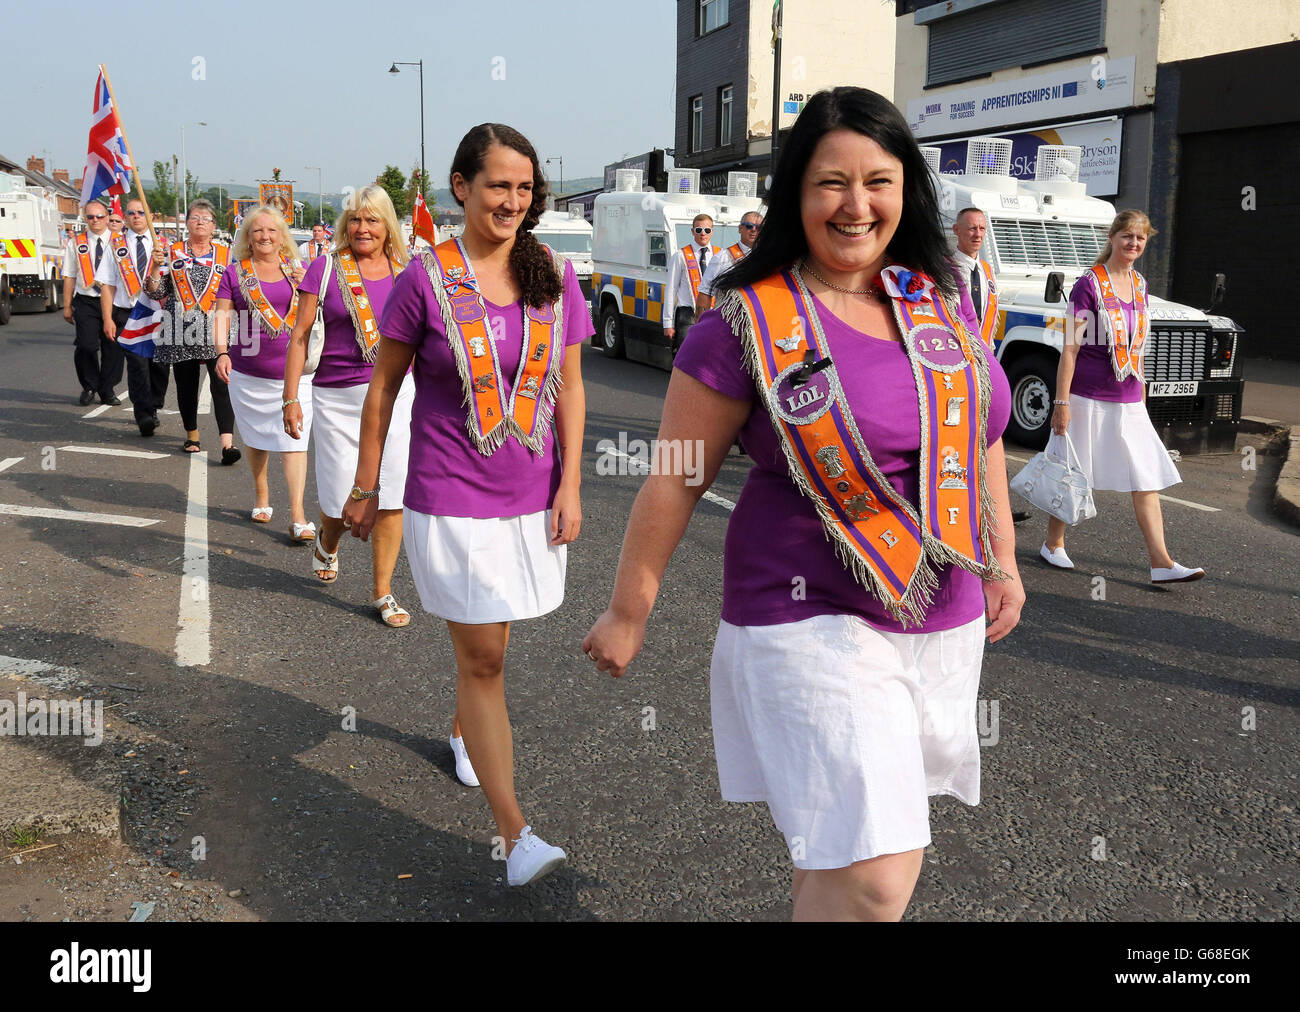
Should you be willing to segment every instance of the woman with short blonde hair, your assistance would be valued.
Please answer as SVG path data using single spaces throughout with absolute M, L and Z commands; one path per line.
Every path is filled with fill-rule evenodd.
M 316 536 L 315 525 L 306 521 L 303 504 L 306 476 L 306 443 L 311 423 L 311 391 L 309 383 L 299 394 L 304 417 L 301 441 L 289 437 L 282 424 L 281 386 L 289 338 L 300 315 L 298 288 L 305 275 L 283 217 L 274 207 L 263 204 L 248 212 L 235 238 L 230 264 L 217 293 L 216 341 L 219 372 L 228 383 L 235 415 L 247 449 L 255 487 L 255 503 L 250 515 L 254 523 L 269 523 L 272 516 L 267 477 L 268 453 L 280 452 L 290 500 L 292 542 L 313 542 Z M 231 330 L 232 310 L 237 311 L 237 327 Z
M 1135 513 L 1148 550 L 1152 584 L 1191 582 L 1205 577 L 1204 569 L 1180 565 L 1172 558 L 1165 543 L 1159 491 L 1182 480 L 1153 426 L 1145 406 L 1144 355 L 1150 327 L 1146 280 L 1133 267 L 1154 231 L 1145 212 L 1132 209 L 1121 211 L 1112 222 L 1106 243 L 1092 268 L 1082 275 L 1070 293 L 1071 316 L 1076 323 L 1064 345 L 1059 363 L 1051 427 L 1054 434 L 1068 436 L 1093 489 L 1131 492 Z M 1066 523 L 1049 517 L 1047 536 L 1040 550 L 1041 559 L 1058 569 L 1075 568 L 1064 547 Z
M 324 583 L 337 580 L 339 545 L 344 530 L 343 509 L 349 498 L 357 468 L 362 407 L 368 391 L 379 344 L 378 320 L 396 279 L 407 260 L 394 207 L 385 189 L 373 184 L 355 193 L 347 202 L 335 230 L 335 248 L 314 260 L 302 283 L 299 321 L 292 334 L 283 376 L 283 424 L 290 438 L 298 439 L 304 423 L 299 394 L 308 348 L 308 338 L 319 304 L 324 306 L 325 334 L 318 365 L 311 379 L 315 430 L 315 467 L 322 528 L 311 565 L 316 578 Z M 383 449 L 372 557 L 372 605 L 386 625 L 395 629 L 409 624 L 410 614 L 396 603 L 390 583 L 403 536 L 402 499 L 405 488 L 414 382 L 409 372 L 402 382 Z

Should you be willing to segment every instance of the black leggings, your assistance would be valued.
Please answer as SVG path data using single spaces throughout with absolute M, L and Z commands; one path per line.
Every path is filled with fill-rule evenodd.
M 213 409 L 221 435 L 233 433 L 234 417 L 227 385 L 216 374 L 216 359 L 206 360 L 193 360 L 174 363 L 173 367 L 176 384 L 176 394 L 183 425 L 187 431 L 194 431 L 198 429 L 197 417 L 201 376 L 201 366 L 206 365 L 209 377 Z

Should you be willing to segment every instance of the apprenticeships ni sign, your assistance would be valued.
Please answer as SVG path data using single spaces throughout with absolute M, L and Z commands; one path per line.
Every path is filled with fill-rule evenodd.
M 907 118 L 914 135 L 920 138 L 983 130 L 1018 123 L 1065 119 L 1133 106 L 1135 58 L 1131 56 L 1115 58 L 1097 56 L 1090 61 L 1040 74 L 948 91 L 911 100 L 907 104 Z

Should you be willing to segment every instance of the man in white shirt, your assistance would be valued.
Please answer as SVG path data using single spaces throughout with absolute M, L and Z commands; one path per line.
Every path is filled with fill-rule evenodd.
M 997 302 L 996 285 L 991 266 L 977 256 L 987 233 L 987 221 L 984 212 L 973 206 L 959 211 L 952 228 L 957 240 L 957 248 L 953 255 L 960 279 L 967 288 L 981 326 L 981 334 L 987 345 L 992 346 L 992 339 L 997 321 Z
M 135 304 L 143 295 L 143 282 L 149 271 L 153 247 L 153 237 L 148 227 L 143 203 L 139 199 L 127 202 L 125 217 L 127 228 L 112 244 L 112 256 L 105 256 L 96 273 L 96 279 L 101 285 L 101 310 L 104 333 L 115 342 Z M 159 423 L 158 412 L 162 407 L 168 387 L 170 371 L 168 366 L 119 346 L 125 357 L 129 393 L 135 419 L 143 437 L 152 436 Z
M 729 247 L 711 261 L 701 280 L 696 301 L 696 316 L 713 307 L 716 282 L 721 274 L 745 256 L 751 251 L 761 228 L 762 216 L 757 210 L 743 214 L 739 227 L 739 242 Z
M 708 214 L 700 213 L 692 221 L 692 242 L 674 252 L 669 269 L 669 278 L 662 305 L 662 319 L 664 334 L 674 351 L 680 346 L 695 318 L 695 307 L 700 281 L 709 264 L 721 251 L 711 243 L 713 220 Z
M 299 245 L 300 256 L 304 262 L 309 264 L 329 250 L 331 244 L 328 238 L 326 227 L 323 223 L 319 222 L 312 226 L 312 239 Z
M 82 390 L 79 403 L 84 406 L 90 404 L 97 393 L 103 403 L 113 405 L 121 404 L 113 389 L 121 379 L 124 367 L 122 351 L 103 333 L 99 283 L 94 279 L 99 266 L 106 258 L 111 258 L 111 246 L 107 220 L 108 208 L 99 200 L 91 200 L 82 210 L 89 230 L 75 235 L 65 248 L 62 267 L 63 277 L 64 319 L 75 326 L 74 364 Z

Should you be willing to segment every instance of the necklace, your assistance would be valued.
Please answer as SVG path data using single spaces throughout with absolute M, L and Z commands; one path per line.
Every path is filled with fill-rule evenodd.
M 853 290 L 839 286 L 822 277 L 811 265 L 807 257 L 802 260 L 801 266 L 805 269 L 817 280 L 828 287 L 841 293 L 860 296 L 868 296 L 882 302 L 888 299 L 887 294 L 876 284 L 865 290 Z

